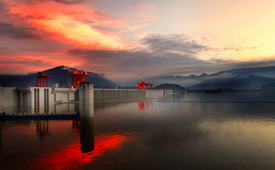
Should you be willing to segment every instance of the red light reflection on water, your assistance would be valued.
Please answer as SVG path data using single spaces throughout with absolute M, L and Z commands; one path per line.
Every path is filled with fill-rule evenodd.
M 144 103 L 142 102 L 138 102 L 138 106 L 140 111 L 142 111 L 144 108 Z
M 118 153 L 123 143 L 124 142 L 125 142 L 128 137 L 124 135 L 118 134 L 114 134 L 110 135 L 103 135 L 96 138 L 95 139 L 94 143 L 95 143 L 93 151 L 86 153 L 81 152 L 80 147 L 80 142 L 75 142 L 68 145 L 60 149 L 59 151 L 55 152 L 48 153 L 46 156 L 42 156 L 42 158 L 38 158 L 38 161 L 34 164 L 33 168 L 36 169 L 64 169 L 70 168 L 68 169 L 79 167 L 89 162 L 93 162 L 97 157 L 102 156 L 103 156 L 105 152 L 111 149 L 113 151 Z
M 80 131 L 80 121 L 78 120 L 73 120 L 72 125 L 73 130 L 74 129 L 76 133 L 79 133 Z
M 138 106 L 141 113 L 142 112 L 146 105 L 146 109 L 148 109 L 150 105 L 151 107 L 152 105 L 152 99 L 150 104 L 149 106 L 148 102 L 138 102 Z
M 148 108 L 149 107 L 148 102 L 145 102 L 146 108 Z

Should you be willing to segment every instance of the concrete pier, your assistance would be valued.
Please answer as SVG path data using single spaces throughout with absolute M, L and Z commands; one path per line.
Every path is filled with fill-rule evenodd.
M 84 153 L 86 153 L 94 150 L 94 119 L 95 118 L 91 117 L 80 118 L 80 135 L 81 151 Z
M 82 82 L 80 83 L 79 96 L 79 109 L 80 117 L 93 117 L 94 115 L 94 94 L 93 83 L 87 82 Z

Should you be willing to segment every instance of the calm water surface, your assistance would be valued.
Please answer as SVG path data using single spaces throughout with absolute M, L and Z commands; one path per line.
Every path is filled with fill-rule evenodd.
M 208 94 L 202 93 L 188 93 L 181 95 L 170 95 L 162 99 L 156 99 L 146 102 L 115 104 L 105 104 L 97 105 L 94 118 L 77 120 L 54 120 L 46 121 L 30 120 L 10 121 L 0 122 L 0 169 L 220 169 L 275 169 L 275 102 L 275 92 L 240 92 L 238 93 Z

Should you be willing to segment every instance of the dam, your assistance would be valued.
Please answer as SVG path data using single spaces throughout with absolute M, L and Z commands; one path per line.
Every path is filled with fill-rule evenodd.
M 134 98 L 143 99 L 162 98 L 165 94 L 172 93 L 170 90 L 152 90 L 130 89 L 101 89 L 93 88 L 93 83 L 87 82 L 81 82 L 79 88 L 59 88 L 57 83 L 54 87 L 0 87 L 0 113 L 4 113 L 8 115 L 17 114 L 29 114 L 27 115 L 36 114 L 66 114 L 70 113 L 73 114 L 79 110 L 80 116 L 89 117 L 92 113 L 86 113 L 85 110 L 89 110 L 89 112 L 93 112 L 93 107 L 94 102 L 107 101 L 114 99 L 118 100 L 123 99 L 136 99 Z M 80 105 L 76 105 L 77 102 Z

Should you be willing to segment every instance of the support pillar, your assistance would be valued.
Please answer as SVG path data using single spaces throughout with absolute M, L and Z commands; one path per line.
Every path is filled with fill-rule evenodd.
M 89 82 L 82 82 L 80 83 L 79 96 L 79 109 L 80 117 L 93 117 L 94 115 L 94 96 L 93 83 Z

